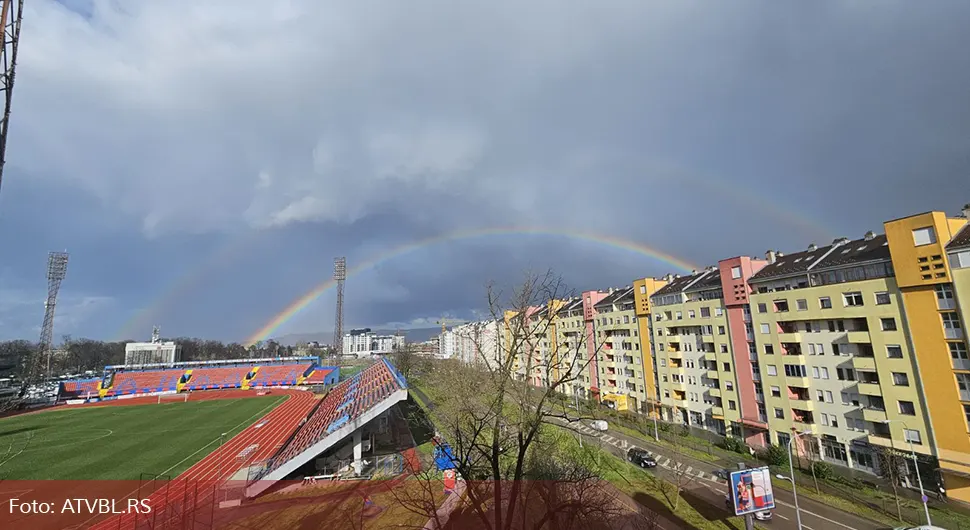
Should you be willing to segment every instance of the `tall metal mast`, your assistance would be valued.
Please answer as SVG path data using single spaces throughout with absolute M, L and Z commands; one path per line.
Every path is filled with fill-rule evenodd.
M 334 273 L 333 278 L 337 283 L 337 288 L 336 309 L 334 330 L 333 343 L 333 351 L 338 356 L 343 354 L 342 348 L 343 344 L 343 313 L 344 285 L 346 277 L 346 257 L 339 257 L 334 259 Z
M 37 381 L 40 375 L 41 358 L 46 358 L 48 376 L 50 371 L 51 358 L 53 354 L 52 346 L 53 329 L 56 301 L 61 283 L 65 277 L 68 263 L 68 252 L 50 252 L 47 266 L 48 294 L 45 303 L 45 314 L 40 336 L 39 349 L 27 358 L 23 371 L 20 398 L 25 395 L 30 385 Z
M 0 186 L 2 186 L 3 176 L 3 170 L 6 160 L 5 152 L 8 136 L 8 129 L 17 60 L 17 55 L 20 33 L 23 4 L 23 0 L 3 0 L 0 15 L 0 26 L 3 32 L 3 45 L 0 54 L 0 96 L 2 96 L 4 106 L 2 117 L 0 117 Z

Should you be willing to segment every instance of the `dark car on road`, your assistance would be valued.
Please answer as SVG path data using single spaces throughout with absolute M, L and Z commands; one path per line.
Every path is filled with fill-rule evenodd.
M 643 468 L 652 468 L 657 466 L 656 459 L 646 450 L 638 448 L 631 448 L 628 452 L 627 457 L 630 462 Z
M 729 481 L 730 479 L 730 472 L 724 468 L 719 470 L 715 470 L 712 474 L 717 478 L 722 480 Z

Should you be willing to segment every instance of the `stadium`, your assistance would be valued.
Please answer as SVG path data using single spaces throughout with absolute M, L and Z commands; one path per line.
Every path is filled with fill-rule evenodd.
M 27 514 L 0 514 L 0 521 L 37 528 L 222 528 L 227 511 L 311 483 L 356 481 L 364 485 L 369 479 L 395 477 L 415 464 L 414 443 L 402 407 L 408 396 L 407 381 L 388 360 L 381 358 L 341 381 L 339 367 L 322 365 L 318 356 L 139 365 L 107 366 L 102 377 L 61 382 L 56 406 L 0 419 L 0 503 L 32 490 L 31 496 L 69 498 L 96 487 L 105 490 L 96 494 L 121 501 L 129 498 L 147 499 L 153 508 L 151 514 L 127 513 L 91 514 L 87 517 L 72 514 L 38 520 Z

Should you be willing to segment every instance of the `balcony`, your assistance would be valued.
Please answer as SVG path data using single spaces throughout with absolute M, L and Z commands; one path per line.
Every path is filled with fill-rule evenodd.
M 796 409 L 810 411 L 815 411 L 815 406 L 813 401 L 809 399 L 805 399 L 789 398 L 790 406 Z
M 671 359 L 683 359 L 683 352 L 679 351 L 668 351 L 667 353 L 667 357 Z
M 807 423 L 803 421 L 799 421 L 795 420 L 792 424 L 793 429 L 798 432 L 803 433 L 807 432 L 813 434 L 818 434 L 818 428 L 817 424 L 813 423 Z
M 863 408 L 863 418 L 865 421 L 880 424 L 885 422 L 888 418 L 886 411 L 883 408 L 883 410 L 872 408 Z
M 809 388 L 811 384 L 811 380 L 807 377 L 800 377 L 786 376 L 785 378 L 787 385 L 800 388 Z
M 701 360 L 701 361 L 706 362 L 715 362 L 717 361 L 716 354 L 712 352 L 707 352 L 702 355 Z
M 684 391 L 686 390 L 686 382 L 682 381 L 678 382 L 671 381 L 669 384 L 670 387 L 675 390 Z
M 707 388 L 706 393 L 711 397 L 721 397 L 721 392 L 719 388 Z
M 712 380 L 717 380 L 719 379 L 719 375 L 717 371 L 715 370 L 709 370 L 705 372 L 705 377 Z
M 878 383 L 871 383 L 859 382 L 857 386 L 858 386 L 858 393 L 863 395 L 867 395 L 882 396 L 881 388 Z
M 778 333 L 778 339 L 780 343 L 796 343 L 800 344 L 802 341 L 802 332 L 790 332 L 788 333 Z
M 852 358 L 852 366 L 857 370 L 876 371 L 875 358 L 873 357 L 859 357 L 857 356 Z
M 846 338 L 847 342 L 854 344 L 867 344 L 871 343 L 871 336 L 869 331 L 848 331 L 846 334 Z
M 711 412 L 712 416 L 717 417 L 723 417 L 724 412 L 723 407 L 715 406 L 711 408 Z

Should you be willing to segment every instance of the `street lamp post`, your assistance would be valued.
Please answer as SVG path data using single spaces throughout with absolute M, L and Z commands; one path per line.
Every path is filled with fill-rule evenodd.
M 931 525 L 931 520 L 928 505 L 928 498 L 925 493 L 919 469 L 917 457 L 911 440 L 905 436 L 910 448 L 921 496 L 921 502 L 923 503 L 927 526 Z M 904 429 L 908 430 L 908 427 L 904 420 L 896 420 L 888 419 L 883 422 L 888 425 L 894 421 L 898 421 L 903 425 Z
M 800 518 L 800 511 L 798 503 L 796 483 L 794 477 L 792 445 L 795 439 L 803 435 L 812 433 L 810 431 L 803 431 L 805 432 L 794 433 L 788 442 L 788 451 L 790 472 L 790 476 L 787 477 L 778 473 L 776 476 L 777 478 L 791 482 L 795 509 L 797 529 L 801 530 L 802 526 Z

